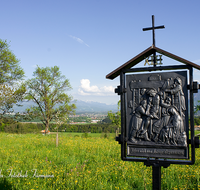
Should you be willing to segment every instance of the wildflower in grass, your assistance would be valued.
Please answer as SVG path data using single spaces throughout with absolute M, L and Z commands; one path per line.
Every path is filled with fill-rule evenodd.
M 28 175 L 31 176 L 35 173 L 30 171 L 33 169 L 37 169 L 37 175 L 45 175 L 50 174 L 54 175 L 54 178 L 25 178 L 18 181 L 15 180 L 16 189 L 27 189 L 27 182 L 29 185 L 29 189 L 70 189 L 88 189 L 92 186 L 96 189 L 108 189 L 116 187 L 119 189 L 142 189 L 151 189 L 152 183 L 151 179 L 152 169 L 143 165 L 143 163 L 127 162 L 121 161 L 120 154 L 120 146 L 113 140 L 97 138 L 88 138 L 90 139 L 69 137 L 62 133 L 60 137 L 62 143 L 59 150 L 55 148 L 55 141 L 54 137 L 40 138 L 40 135 L 24 135 L 24 138 L 17 138 L 17 135 L 10 140 L 0 133 L 0 147 L 5 147 L 4 149 L 0 148 L 0 155 L 3 155 L 0 164 L 2 167 L 2 175 L 5 174 L 6 170 L 12 167 L 14 173 L 23 170 L 22 174 L 28 169 Z M 198 189 L 200 184 L 195 185 L 194 180 L 199 181 L 199 165 L 191 166 L 184 166 L 172 165 L 166 169 L 162 169 L 162 189 L 172 189 L 176 188 L 181 189 Z M 14 182 L 12 178 L 7 178 L 8 182 Z M 38 145 L 50 144 L 47 146 L 41 146 L 38 150 Z M 5 162 L 6 159 L 10 159 L 11 163 Z M 45 164 L 51 159 L 51 164 Z M 15 153 L 10 149 L 15 148 Z M 197 150 L 197 155 L 199 155 L 199 150 Z M 145 180 L 146 188 L 144 185 L 144 178 Z M 43 161 L 45 157 L 46 162 Z

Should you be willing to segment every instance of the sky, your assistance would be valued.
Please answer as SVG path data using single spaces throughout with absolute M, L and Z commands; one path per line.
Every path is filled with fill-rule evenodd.
M 20 65 L 25 71 L 26 79 L 32 78 L 37 65 L 40 67 L 49 67 L 58 66 L 62 74 L 69 80 L 73 90 L 68 92 L 75 99 L 85 101 L 92 101 L 110 104 L 117 104 L 119 97 L 113 90 L 120 84 L 120 78 L 118 77 L 113 80 L 106 79 L 106 75 L 137 55 L 152 45 L 152 31 L 143 31 L 142 28 L 151 27 L 152 23 L 152 15 L 155 15 L 155 26 L 165 25 L 165 29 L 159 29 L 155 31 L 156 46 L 167 51 L 199 65 L 200 63 L 200 0 L 195 0 L 191 1 L 181 0 L 171 1 L 145 0 L 141 1 L 133 0 L 48 0 L 5 0 L 1 1 L 0 22 L 0 39 L 5 40 L 10 43 L 10 48 L 20 61 Z M 194 79 L 200 81 L 200 70 L 194 70 Z M 173 60 L 163 58 L 163 65 L 167 65 L 174 64 Z M 144 66 L 144 61 L 138 64 Z

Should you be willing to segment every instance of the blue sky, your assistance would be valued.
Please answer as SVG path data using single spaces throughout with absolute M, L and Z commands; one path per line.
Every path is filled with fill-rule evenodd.
M 113 89 L 119 85 L 119 77 L 113 80 L 109 80 L 105 78 L 106 75 L 152 45 L 152 31 L 142 31 L 142 28 L 151 27 L 151 16 L 155 15 L 155 26 L 165 25 L 165 29 L 155 30 L 156 46 L 195 63 L 200 65 L 200 13 L 199 9 L 200 5 L 200 1 L 196 0 L 190 1 L 183 0 L 153 1 L 145 0 L 141 1 L 131 0 L 59 0 L 8 0 L 6 1 L 1 1 L 0 22 L 0 38 L 10 42 L 10 48 L 20 61 L 20 65 L 24 70 L 27 78 L 31 78 L 36 66 L 45 67 L 58 65 L 61 71 L 69 80 L 73 88 L 69 93 L 76 99 L 87 101 L 94 101 L 109 104 L 117 103 L 119 99 L 118 95 L 114 93 Z M 200 81 L 200 71 L 195 71 L 194 79 Z M 163 59 L 163 64 L 165 65 L 174 63 L 169 59 Z

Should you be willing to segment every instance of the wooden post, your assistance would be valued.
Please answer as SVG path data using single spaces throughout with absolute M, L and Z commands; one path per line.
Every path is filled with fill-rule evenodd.
M 56 138 L 56 147 L 58 147 L 58 133 L 57 131 Z
M 120 136 L 119 135 L 119 126 L 116 130 L 116 137 Z

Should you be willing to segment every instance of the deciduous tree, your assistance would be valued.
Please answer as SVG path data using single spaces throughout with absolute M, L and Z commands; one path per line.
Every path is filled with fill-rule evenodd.
M 45 131 L 48 132 L 49 126 L 50 121 L 54 120 L 56 116 L 56 115 L 59 111 L 59 118 L 63 118 L 69 114 L 74 113 L 76 107 L 75 104 L 71 103 L 72 98 L 71 96 L 67 94 L 67 91 L 71 89 L 71 86 L 68 79 L 67 80 L 65 76 L 61 75 L 61 72 L 59 71 L 59 67 L 56 66 L 52 67 L 47 67 L 43 68 L 37 67 L 35 72 L 33 74 L 34 78 L 30 79 L 26 81 L 27 92 L 27 96 L 25 97 L 29 100 L 33 100 L 35 102 L 35 106 L 31 107 L 32 108 L 27 109 L 27 111 L 30 116 L 39 118 L 43 123 L 45 126 Z
M 21 80 L 24 76 L 24 72 L 22 68 L 19 65 L 19 61 L 9 48 L 10 47 L 6 40 L 4 41 L 0 39 L 0 77 L 0 84 L 6 83 L 7 84 L 13 84 L 17 81 Z
M 24 72 L 22 68 L 19 65 L 19 61 L 9 48 L 10 47 L 6 40 L 1 40 L 0 38 L 0 106 L 1 114 L 4 114 L 12 110 L 14 104 L 17 104 L 23 97 L 24 92 L 25 94 L 25 88 L 23 85 L 19 85 L 24 76 Z
M 24 85 L 23 84 L 19 87 L 10 86 L 5 84 L 1 84 L 0 87 L 0 110 L 2 115 L 4 115 L 6 113 L 14 111 L 13 108 L 12 110 L 14 104 L 18 105 L 16 106 L 22 106 L 18 103 L 23 100 L 23 95 L 25 94 L 26 90 Z
M 194 107 L 194 112 L 197 113 L 200 109 L 200 100 L 196 101 L 199 103 Z
M 114 113 L 111 111 L 108 112 L 108 116 L 109 118 L 112 122 L 114 124 L 119 127 L 121 127 L 121 116 L 120 107 L 121 101 L 119 101 L 118 104 L 118 111 L 115 113 Z

